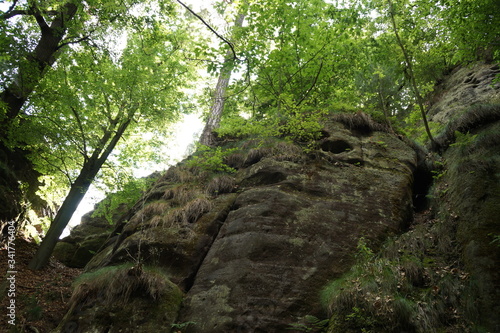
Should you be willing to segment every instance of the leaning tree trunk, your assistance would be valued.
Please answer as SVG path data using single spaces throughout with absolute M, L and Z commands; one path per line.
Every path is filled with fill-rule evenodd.
M 93 179 L 99 170 L 89 170 L 85 173 L 83 169 L 78 178 L 71 187 L 70 191 L 57 213 L 55 218 L 52 222 L 50 227 L 35 255 L 28 267 L 33 270 L 37 270 L 42 268 L 47 264 L 60 236 L 66 227 L 76 209 L 88 190 Z
M 213 99 L 208 118 L 198 143 L 209 146 L 213 144 L 214 140 L 213 130 L 219 127 L 223 111 L 226 98 L 226 92 L 234 66 L 235 56 L 231 50 L 228 50 L 218 80 L 214 94 Z M 240 13 L 232 29 L 242 27 L 243 22 L 245 15 Z
M 120 139 L 130 123 L 131 118 L 123 122 L 114 133 L 113 127 L 106 132 L 101 140 L 103 147 L 95 150 L 90 158 L 85 163 L 79 175 L 71 187 L 70 191 L 56 215 L 50 226 L 48 231 L 34 257 L 29 264 L 29 268 L 33 270 L 38 270 L 42 268 L 47 264 L 60 236 L 69 222 L 74 212 L 85 195 L 94 179 Z

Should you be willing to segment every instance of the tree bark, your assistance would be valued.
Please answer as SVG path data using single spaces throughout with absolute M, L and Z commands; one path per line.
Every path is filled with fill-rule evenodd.
M 234 61 L 235 61 L 232 50 L 228 50 L 222 67 L 214 93 L 213 99 L 208 118 L 200 138 L 199 143 L 208 146 L 212 145 L 214 142 L 213 130 L 219 127 L 223 111 L 226 98 L 226 92 L 234 65 Z M 242 27 L 245 15 L 243 13 L 238 15 L 238 16 L 233 29 Z
M 29 268 L 33 270 L 38 270 L 42 268 L 47 264 L 60 236 L 69 222 L 74 212 L 90 187 L 90 185 L 129 125 L 132 119 L 128 117 L 119 127 L 113 135 L 113 129 L 109 129 L 103 136 L 101 140 L 103 145 L 95 150 L 90 158 L 87 159 L 78 177 L 72 185 L 68 194 L 50 226 L 48 231 L 34 257 L 29 264 Z
M 0 95 L 0 100 L 6 105 L 6 115 L 2 122 L 2 127 L 6 130 L 9 123 L 16 117 L 42 77 L 44 72 L 48 67 L 52 66 L 56 59 L 60 44 L 66 33 L 69 23 L 74 17 L 77 11 L 77 7 L 73 2 L 68 2 L 62 6 L 58 14 L 53 20 L 49 26 L 36 6 L 31 4 L 30 12 L 35 18 L 40 28 L 41 36 L 35 48 L 21 63 L 19 67 L 17 76 L 13 81 Z

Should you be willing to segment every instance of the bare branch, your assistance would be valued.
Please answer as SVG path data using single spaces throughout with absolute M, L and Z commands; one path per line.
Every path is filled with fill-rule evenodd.
M 72 111 L 73 115 L 74 115 L 78 125 L 80 132 L 82 140 L 84 154 L 85 160 L 87 157 L 87 141 L 85 136 L 85 132 L 78 112 L 73 106 L 69 106 Z
M 29 11 L 25 10 L 14 10 L 7 12 L 0 17 L 5 20 L 6 20 L 18 15 L 31 15 L 31 13 Z
M 14 9 L 17 4 L 18 0 L 14 0 L 14 1 L 10 7 L 1 17 L 3 19 L 7 19 L 16 15 L 18 15 L 19 14 L 10 15 L 13 11 L 14 13 Z
M 323 67 L 323 61 L 321 61 L 319 69 L 314 79 L 312 84 L 309 89 L 305 92 L 303 96 L 296 104 L 297 107 L 306 99 L 309 94 L 313 89 L 316 84 Z
M 89 35 L 82 37 L 72 41 L 65 42 L 61 44 L 57 47 L 58 50 L 67 45 L 73 44 L 77 44 L 83 41 L 88 40 L 90 39 L 90 35 Z
M 176 1 L 180 4 L 196 17 L 207 27 L 219 38 L 229 46 L 232 52 L 234 61 L 235 60 L 239 60 L 237 56 L 233 46 L 232 43 L 217 33 L 206 21 L 192 10 L 186 5 L 179 0 Z

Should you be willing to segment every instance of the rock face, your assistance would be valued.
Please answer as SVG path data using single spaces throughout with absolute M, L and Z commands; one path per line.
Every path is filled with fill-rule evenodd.
M 500 73 L 499 65 L 479 64 L 470 69 L 465 68 L 455 71 L 442 86 L 440 101 L 432 107 L 434 120 L 448 125 L 440 140 L 445 146 L 443 157 L 445 168 L 435 186 L 438 190 L 436 204 L 445 220 L 454 225 L 456 239 L 459 244 L 460 258 L 470 277 L 466 292 L 468 299 L 464 301 L 471 309 L 468 316 L 475 329 L 493 332 L 500 332 L 500 322 L 498 315 L 500 308 L 500 274 L 498 268 L 500 264 L 500 249 L 499 244 L 500 226 L 499 222 L 500 210 L 500 84 L 493 81 L 494 77 Z
M 132 263 L 131 274 L 140 277 L 146 269 L 159 269 L 185 293 L 175 326 L 189 332 L 283 332 L 302 324 L 308 316 L 327 317 L 319 302 L 319 293 L 328 281 L 342 275 L 353 263 L 358 241 L 362 236 L 375 248 L 390 234 L 399 233 L 410 224 L 412 213 L 412 191 L 413 173 L 416 167 L 416 154 L 412 148 L 394 135 L 381 131 L 365 116 L 360 114 L 350 117 L 355 122 L 327 122 L 316 150 L 306 153 L 295 144 L 278 139 L 252 140 L 236 143 L 240 147 L 225 158 L 226 163 L 238 171 L 230 175 L 210 172 L 186 164 L 170 169 L 134 208 L 132 214 L 118 226 L 113 242 L 90 261 L 83 276 L 89 286 L 100 284 L 98 276 L 118 274 L 114 271 L 105 274 L 107 269 Z M 95 299 L 90 305 L 81 291 L 74 300 L 74 306 L 60 326 L 61 332 L 149 332 L 156 317 L 128 318 L 129 330 L 95 313 L 118 313 Z M 165 288 L 160 300 L 149 299 L 155 305 L 169 299 L 178 299 L 173 289 Z M 148 286 L 129 281 L 138 288 L 129 297 L 148 297 Z M 90 294 L 103 293 L 97 286 Z M 139 302 L 137 312 L 146 306 Z M 164 324 L 161 331 L 169 332 Z M 168 323 L 176 319 L 170 315 Z
M 440 183 L 442 190 L 446 191 L 440 203 L 442 211 L 447 213 L 447 218 L 453 218 L 456 225 L 457 239 L 462 249 L 461 256 L 466 269 L 470 274 L 469 294 L 475 299 L 475 315 L 474 322 L 492 332 L 500 332 L 500 320 L 498 316 L 500 312 L 500 270 L 500 238 L 500 172 L 500 104 L 496 110 L 498 122 L 491 124 L 474 128 L 470 133 L 468 139 L 463 139 L 447 150 L 444 155 L 447 162 L 447 170 Z
M 469 107 L 473 105 L 500 99 L 500 83 L 493 83 L 493 79 L 500 73 L 500 67 L 496 64 L 489 64 L 479 63 L 469 67 L 458 67 L 439 85 L 435 91 L 431 107 L 429 111 L 429 120 L 443 124 L 447 124 L 452 119 Z
M 264 158 L 243 172 L 240 183 L 248 185 L 238 196 L 232 208 L 198 272 L 193 286 L 188 292 L 179 321 L 192 321 L 198 323 L 190 327 L 189 332 L 283 332 L 302 322 L 306 315 L 322 316 L 322 310 L 318 302 L 318 295 L 325 282 L 342 274 L 350 264 L 359 237 L 367 237 L 375 242 L 392 232 L 397 233 L 408 223 L 411 216 L 411 193 L 412 173 L 416 160 L 414 152 L 402 142 L 390 135 L 378 132 L 365 136 L 358 136 L 336 124 L 331 124 L 325 130 L 330 136 L 322 141 L 322 146 L 328 148 L 323 157 L 313 161 L 301 162 L 283 161 L 274 157 Z M 384 141 L 384 147 L 377 146 Z
M 499 306 L 500 168 L 500 108 L 498 85 L 492 84 L 492 78 L 499 70 L 497 66 L 482 64 L 473 69 L 457 69 L 440 87 L 428 115 L 445 127 L 436 139 L 440 153 L 433 180 L 428 169 L 423 170 L 422 151 L 375 123 L 362 113 L 331 117 L 324 125 L 321 138 L 308 150 L 283 138 L 245 139 L 220 142 L 221 150 L 203 152 L 167 171 L 117 223 L 106 244 L 87 264 L 86 271 L 76 283 L 70 309 L 57 332 L 214 332 L 318 332 L 322 329 L 331 332 L 500 332 Z M 420 203 L 419 208 L 426 211 L 412 221 L 413 205 L 412 195 L 426 196 L 431 180 L 433 184 L 431 209 Z M 321 303 L 320 294 L 328 298 Z
M 92 218 L 92 212 L 83 215 L 81 223 L 73 228 L 69 236 L 66 237 L 58 242 L 54 250 L 54 256 L 68 267 L 83 268 L 106 241 L 110 233 L 115 227 L 104 218 Z

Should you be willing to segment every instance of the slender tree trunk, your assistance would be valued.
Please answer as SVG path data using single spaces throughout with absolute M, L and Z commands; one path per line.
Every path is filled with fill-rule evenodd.
M 39 248 L 35 256 L 29 264 L 29 268 L 35 270 L 41 269 L 47 264 L 60 236 L 66 227 L 76 209 L 88 190 L 88 189 L 98 170 L 89 170 L 86 172 L 82 170 L 79 176 L 72 186 L 62 205 L 58 211 L 55 218 L 52 222 L 50 227 Z
M 389 5 L 389 12 L 393 28 L 398 44 L 402 51 L 404 56 L 406 65 L 410 79 L 411 84 L 421 113 L 425 128 L 427 134 L 430 140 L 433 147 L 437 145 L 431 133 L 428 123 L 425 109 L 423 103 L 423 99 L 421 95 L 417 84 L 416 83 L 415 77 L 413 69 L 413 65 L 409 55 L 399 35 L 395 19 L 395 15 L 392 0 L 387 0 Z
M 72 185 L 69 194 L 68 194 L 50 226 L 48 231 L 34 257 L 29 264 L 29 268 L 33 270 L 38 270 L 42 268 L 47 264 L 60 236 L 70 220 L 74 212 L 90 187 L 90 185 L 129 125 L 132 118 L 123 122 L 114 133 L 111 128 L 104 134 L 101 140 L 103 144 L 102 147 L 95 150 L 90 158 L 86 160 L 80 174 Z
M 16 78 L 13 81 L 0 95 L 0 99 L 6 107 L 7 112 L 1 124 L 5 131 L 9 123 L 16 117 L 42 77 L 45 70 L 55 62 L 60 45 L 66 33 L 69 23 L 74 17 L 77 11 L 77 7 L 73 2 L 69 2 L 61 6 L 61 10 L 53 20 L 50 25 L 46 22 L 36 5 L 31 5 L 29 9 L 36 20 L 40 28 L 41 36 L 35 48 L 20 64 Z
M 219 127 L 224 107 L 226 96 L 226 92 L 234 65 L 234 56 L 232 51 L 228 49 L 223 65 L 215 90 L 212 103 L 207 121 L 200 137 L 199 143 L 208 146 L 212 145 L 214 140 L 213 130 Z M 245 15 L 243 14 L 239 14 L 237 20 L 235 21 L 234 28 L 238 28 L 242 27 L 243 22 Z
M 232 59 L 226 59 L 224 62 L 223 68 L 219 76 L 216 87 L 214 92 L 213 101 L 210 110 L 209 115 L 202 133 L 199 140 L 200 144 L 207 145 L 212 145 L 214 140 L 213 135 L 213 130 L 219 126 L 223 111 L 225 102 L 225 95 L 229 82 L 232 73 L 233 61 Z M 227 52 L 227 56 L 231 56 L 231 51 Z
M 392 132 L 394 132 L 390 118 L 388 107 L 388 101 L 384 97 L 381 82 L 380 77 L 377 79 L 378 83 L 378 94 L 380 102 L 384 115 L 385 121 L 387 125 Z

